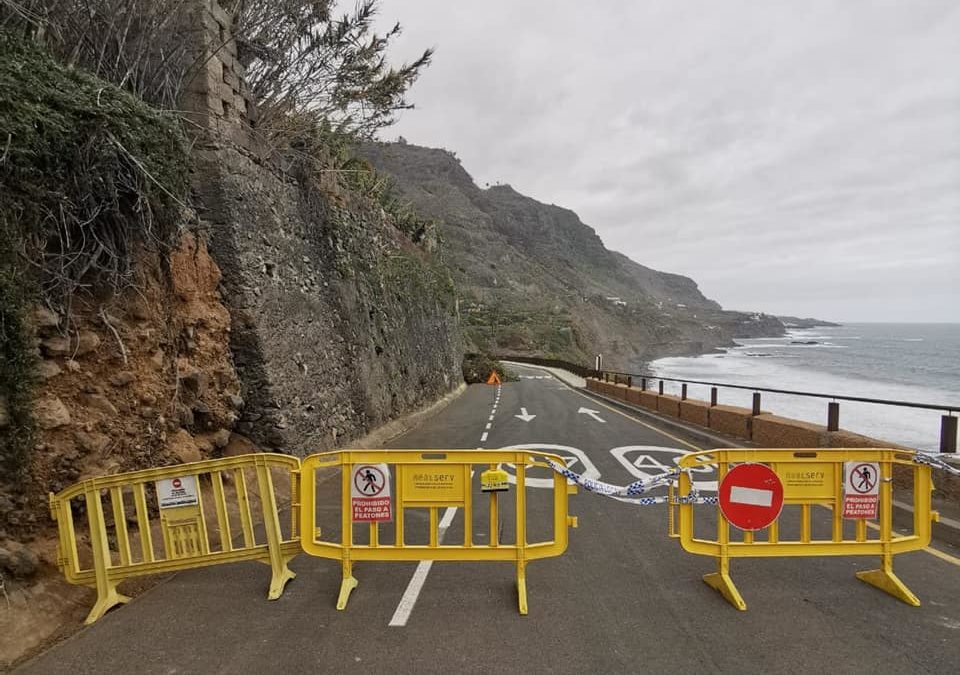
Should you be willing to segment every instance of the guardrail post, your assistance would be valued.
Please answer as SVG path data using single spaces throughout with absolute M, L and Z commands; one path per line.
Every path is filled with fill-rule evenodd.
M 752 415 L 756 416 L 761 413 L 761 392 L 754 392 L 752 400 Z
M 957 453 L 958 418 L 951 415 L 943 415 L 941 419 L 940 453 Z
M 647 387 L 647 379 L 645 378 L 641 378 L 641 390 L 646 391 Z
M 659 384 L 659 388 L 658 392 L 660 396 L 664 394 L 664 381 L 660 379 Z
M 827 430 L 832 432 L 839 430 L 839 414 L 840 416 L 839 402 L 833 401 L 828 403 L 828 413 Z
M 710 406 L 715 408 L 718 404 L 718 387 L 711 387 L 710 396 Z
M 686 383 L 682 383 L 681 388 L 681 400 L 687 400 L 687 385 Z
M 632 376 L 628 376 L 627 379 L 627 385 L 628 387 L 632 387 L 633 385 L 633 380 Z

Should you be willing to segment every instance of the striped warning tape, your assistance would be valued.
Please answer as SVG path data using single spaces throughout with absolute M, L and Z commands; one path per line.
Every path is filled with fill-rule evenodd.
M 960 476 L 960 468 L 952 465 L 940 458 L 948 458 L 957 459 L 957 455 L 951 454 L 930 454 L 919 452 L 914 455 L 914 462 L 930 466 L 936 469 L 942 470 L 955 476 Z
M 682 473 L 690 473 L 688 469 L 677 469 L 636 481 L 625 486 L 619 486 L 593 479 L 587 478 L 547 458 L 546 462 L 551 469 L 583 488 L 585 491 L 621 500 L 628 499 L 630 503 L 641 505 L 652 505 L 669 503 L 669 496 L 640 496 L 651 490 L 668 486 L 676 481 Z M 690 495 L 674 498 L 673 503 L 678 504 L 696 503 L 717 505 L 718 501 L 716 497 L 701 496 L 696 488 L 692 488 Z

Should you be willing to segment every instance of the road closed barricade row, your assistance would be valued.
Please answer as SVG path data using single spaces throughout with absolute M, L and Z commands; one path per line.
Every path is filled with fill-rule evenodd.
M 281 596 L 286 582 L 295 576 L 286 563 L 300 551 L 298 497 L 299 459 L 277 454 L 252 454 L 118 474 L 87 479 L 49 496 L 51 515 L 59 526 L 58 565 L 69 583 L 94 587 L 98 597 L 85 622 L 90 625 L 112 607 L 130 600 L 116 589 L 127 578 L 255 559 L 271 566 L 272 575 L 268 596 L 271 600 Z M 284 534 L 277 505 L 280 500 L 290 503 L 292 514 Z M 279 495 L 275 483 L 282 483 L 287 495 Z
M 939 516 L 931 510 L 931 464 L 921 455 L 906 450 L 879 449 L 723 449 L 685 455 L 680 461 L 679 488 L 671 491 L 670 529 L 687 552 L 716 558 L 717 571 L 706 575 L 703 580 L 741 611 L 747 608 L 729 573 L 732 558 L 816 556 L 879 556 L 882 565 L 877 570 L 857 572 L 857 578 L 917 607 L 921 602 L 893 572 L 893 555 L 925 548 L 931 541 L 932 524 Z M 716 505 L 716 537 L 697 536 L 690 470 L 702 467 L 716 467 L 719 483 Z M 912 472 L 913 530 L 905 535 L 893 530 L 894 466 Z M 815 507 L 825 507 L 831 511 L 829 519 L 815 517 Z M 742 532 L 740 537 L 731 536 L 732 527 Z
M 345 610 L 351 591 L 359 585 L 353 573 L 354 563 L 361 561 L 506 561 L 515 564 L 520 614 L 527 614 L 526 567 L 530 561 L 560 555 L 567 549 L 569 527 L 577 525 L 576 518 L 569 516 L 568 496 L 577 489 L 558 473 L 551 471 L 552 500 L 552 537 L 534 542 L 529 540 L 527 488 L 527 473 L 535 467 L 550 468 L 548 462 L 563 464 L 559 456 L 530 451 L 455 450 L 437 451 L 409 450 L 345 450 L 309 456 L 302 463 L 302 548 L 310 555 L 341 561 L 342 579 L 336 608 Z M 340 513 L 339 536 L 324 539 L 323 513 Z M 332 467 L 341 470 L 339 501 L 333 495 L 322 480 Z M 459 531 L 459 541 L 442 540 L 452 528 Z M 503 527 L 502 516 L 512 511 L 512 527 Z M 473 494 L 474 476 L 479 474 L 481 495 Z M 457 510 L 462 513 L 455 529 L 451 527 Z M 367 534 L 359 541 L 354 525 Z M 512 504 L 500 498 L 513 491 Z M 511 541 L 504 541 L 503 533 L 508 528 Z

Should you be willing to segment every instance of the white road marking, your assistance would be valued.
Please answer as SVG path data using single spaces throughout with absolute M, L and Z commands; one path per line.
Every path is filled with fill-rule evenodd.
M 420 561 L 388 625 L 401 627 L 406 625 L 432 566 L 433 561 Z M 446 531 L 451 525 L 457 511 L 457 507 L 448 507 L 441 519 L 438 529 L 438 541 L 442 542 Z
M 404 627 L 412 612 L 434 562 L 426 559 L 418 563 L 415 571 L 388 625 L 392 627 Z M 438 541 L 442 542 L 446 532 L 452 523 L 458 507 L 448 507 L 445 511 L 438 526 Z M 485 443 L 496 412 L 500 396 L 500 386 L 498 386 L 496 396 L 484 431 L 480 439 L 481 443 Z M 483 450 L 482 445 L 476 450 Z M 475 473 L 471 471 L 471 479 Z
M 525 422 L 529 422 L 537 416 L 534 414 L 528 414 L 526 407 L 521 407 L 521 414 L 515 415 L 514 416 L 520 419 Z
M 730 502 L 765 507 L 769 507 L 772 505 L 773 491 L 737 486 L 732 486 L 730 494 Z
M 434 561 L 421 561 L 418 565 L 388 625 L 391 626 L 405 626 L 413 609 Z
M 580 407 L 577 414 L 585 414 L 591 417 L 596 421 L 602 423 L 606 421 L 599 417 L 598 412 L 600 412 L 584 407 Z

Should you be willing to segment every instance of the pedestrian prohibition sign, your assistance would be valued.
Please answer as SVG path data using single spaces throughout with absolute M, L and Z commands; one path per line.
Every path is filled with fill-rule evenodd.
M 843 514 L 844 519 L 876 519 L 878 510 L 880 467 L 879 462 L 845 462 L 845 471 Z
M 732 468 L 722 479 L 719 486 L 719 506 L 725 519 L 740 530 L 755 531 L 767 527 L 776 520 L 782 510 L 784 495 L 783 485 L 778 475 L 765 464 L 739 464 Z
M 389 467 L 385 464 L 366 464 L 353 467 L 351 479 L 351 494 L 353 522 L 388 522 L 392 520 L 392 501 L 390 491 Z

